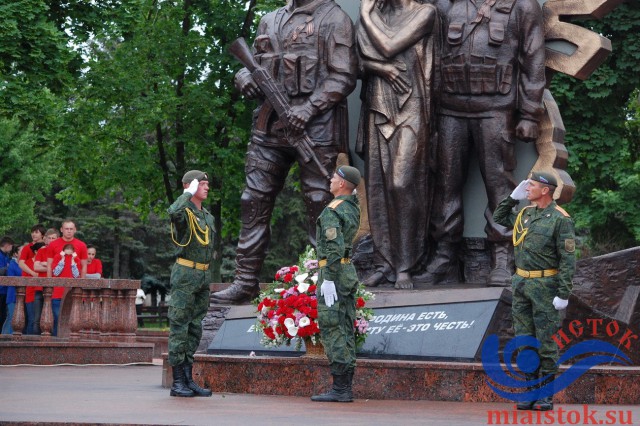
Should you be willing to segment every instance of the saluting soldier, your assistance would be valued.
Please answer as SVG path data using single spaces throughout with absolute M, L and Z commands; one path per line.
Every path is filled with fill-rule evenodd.
M 506 227 L 513 227 L 513 241 L 515 256 L 516 272 L 512 279 L 513 298 L 512 303 L 513 322 L 516 336 L 533 336 L 541 343 L 537 350 L 540 362 L 537 372 L 527 373 L 527 381 L 531 383 L 539 381 L 539 388 L 552 388 L 554 377 L 557 371 L 558 349 L 551 337 L 560 327 L 560 316 L 558 311 L 566 308 L 572 288 L 572 280 L 575 270 L 575 236 L 573 222 L 568 213 L 553 200 L 553 194 L 557 186 L 556 178 L 551 173 L 533 172 L 529 180 L 522 181 L 509 196 L 498 205 L 493 216 L 494 221 Z M 518 409 L 544 411 L 553 409 L 552 394 L 516 404 Z M 513 210 L 520 200 L 528 199 L 532 204 L 524 208 L 516 215 Z
M 211 279 L 209 268 L 213 253 L 214 224 L 212 215 L 202 206 L 202 202 L 207 198 L 209 190 L 208 175 L 201 171 L 193 170 L 186 173 L 182 180 L 184 192 L 168 209 L 171 221 L 171 234 L 173 242 L 177 246 L 175 263 L 172 267 L 171 276 L 171 287 L 168 316 L 170 325 L 168 348 L 168 359 L 173 371 L 173 383 L 169 395 L 181 397 L 212 396 L 210 389 L 203 389 L 193 381 L 192 372 L 194 357 L 202 335 L 202 321 L 208 310 L 210 293 L 209 286 Z
M 320 297 L 318 297 L 318 322 L 322 341 L 328 358 L 333 379 L 333 386 L 329 392 L 311 397 L 312 401 L 339 402 L 353 402 L 352 383 L 356 360 L 356 350 L 354 326 L 356 306 L 355 298 L 358 282 L 356 271 L 350 260 L 353 240 L 359 228 L 360 220 L 360 210 L 357 198 L 353 193 L 362 178 L 357 168 L 349 166 L 340 166 L 334 174 L 330 182 L 330 190 L 335 198 L 322 212 L 317 220 L 316 235 L 319 266 Z

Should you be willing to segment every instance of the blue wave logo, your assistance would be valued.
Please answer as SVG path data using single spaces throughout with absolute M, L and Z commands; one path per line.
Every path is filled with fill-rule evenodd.
M 488 377 L 487 383 L 499 396 L 514 401 L 530 401 L 550 396 L 566 388 L 594 366 L 604 364 L 631 365 L 631 360 L 627 355 L 621 352 L 619 348 L 607 342 L 596 340 L 589 340 L 581 342 L 569 348 L 559 359 L 557 366 L 568 361 L 572 362 L 571 366 L 561 374 L 556 376 L 554 380 L 547 382 L 551 375 L 531 379 L 540 365 L 540 359 L 538 355 L 539 341 L 532 336 L 518 336 L 510 340 L 505 346 L 502 361 L 499 354 L 499 338 L 494 334 L 487 337 L 482 348 L 481 358 L 483 367 Z

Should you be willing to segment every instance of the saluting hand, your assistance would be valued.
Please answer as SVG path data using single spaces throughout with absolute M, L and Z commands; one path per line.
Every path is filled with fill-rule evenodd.
M 197 179 L 193 179 L 189 185 L 189 187 L 184 189 L 183 193 L 187 193 L 188 191 L 192 196 L 193 194 L 194 196 L 198 189 L 199 182 Z

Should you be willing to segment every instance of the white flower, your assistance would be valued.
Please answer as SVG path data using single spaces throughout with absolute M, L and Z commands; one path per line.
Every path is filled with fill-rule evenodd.
M 282 288 L 276 288 L 275 290 L 274 288 L 274 293 L 280 294 L 280 293 L 286 289 Z
M 306 278 L 307 278 L 309 274 L 308 273 L 304 273 L 296 276 L 295 279 L 298 283 L 303 283 Z
M 317 284 L 318 276 L 319 275 L 315 274 L 311 277 L 311 281 L 315 284 Z
M 298 327 L 292 326 L 294 327 L 288 327 L 287 330 L 289 334 L 293 337 L 295 337 L 297 335 L 298 331 Z
M 298 292 L 302 293 L 306 293 L 310 286 L 310 284 L 302 282 L 297 286 Z M 308 274 L 303 274 L 306 275 Z
M 295 322 L 293 318 L 286 318 L 284 321 L 284 326 L 289 329 L 290 328 L 295 327 Z
M 306 316 L 299 319 L 299 327 L 302 328 L 308 326 L 310 323 L 310 319 Z

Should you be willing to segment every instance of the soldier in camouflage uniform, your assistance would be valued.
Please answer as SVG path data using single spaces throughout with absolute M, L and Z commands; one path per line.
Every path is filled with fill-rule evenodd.
M 172 267 L 171 276 L 171 287 L 168 316 L 170 324 L 168 347 L 168 359 L 173 371 L 173 384 L 169 395 L 182 397 L 203 396 L 211 396 L 211 391 L 200 387 L 192 379 L 192 368 L 194 357 L 202 335 L 202 321 L 208 310 L 210 293 L 209 286 L 211 279 L 209 268 L 213 253 L 214 224 L 212 215 L 201 204 L 207 197 L 209 189 L 208 176 L 204 172 L 193 170 L 186 173 L 182 179 L 184 192 L 168 209 L 171 221 L 171 233 L 173 242 L 177 245 L 176 262 Z
M 360 225 L 360 210 L 357 199 L 353 192 L 360 181 L 360 172 L 356 168 L 348 166 L 340 166 L 331 179 L 330 189 L 335 198 L 323 211 L 317 220 L 316 236 L 317 240 L 317 252 L 320 270 L 318 280 L 321 285 L 318 300 L 318 320 L 322 342 L 329 360 L 333 383 L 332 389 L 327 393 L 310 397 L 314 401 L 339 402 L 353 402 L 352 383 L 356 360 L 356 350 L 354 326 L 355 316 L 355 296 L 358 280 L 354 266 L 350 262 L 352 243 Z
M 529 180 L 521 182 L 511 195 L 500 203 L 493 214 L 495 222 L 506 227 L 513 227 L 513 240 L 515 256 L 516 272 L 512 279 L 513 298 L 512 305 L 513 322 L 516 336 L 534 336 L 541 344 L 537 350 L 540 361 L 538 375 L 541 380 L 540 387 L 552 382 L 557 371 L 558 349 L 551 337 L 560 327 L 560 318 L 559 311 L 566 308 L 572 288 L 572 280 L 575 270 L 575 240 L 573 222 L 568 213 L 556 204 L 552 197 L 558 182 L 552 174 L 534 172 Z M 533 401 L 518 402 L 518 409 L 531 409 L 544 411 L 553 409 L 552 395 Z M 524 208 L 516 215 L 513 211 L 519 200 L 528 199 L 532 204 Z M 538 377 L 533 372 L 527 375 L 527 381 L 535 381 Z

